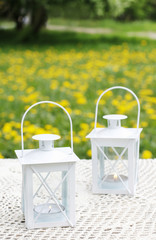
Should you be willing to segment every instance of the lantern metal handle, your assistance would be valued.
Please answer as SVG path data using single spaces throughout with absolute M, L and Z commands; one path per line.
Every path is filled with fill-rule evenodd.
M 30 110 L 31 109 L 37 105 L 41 104 L 46 103 L 52 104 L 57 106 L 64 110 L 64 111 L 67 115 L 69 119 L 70 123 L 70 127 L 71 139 L 71 148 L 73 153 L 73 132 L 72 121 L 70 116 L 66 109 L 64 107 L 57 103 L 52 101 L 41 101 L 39 102 L 38 102 L 29 107 L 25 112 L 22 118 L 21 123 L 21 136 L 22 152 L 22 158 L 23 156 L 24 145 L 23 132 L 23 126 L 24 120 L 26 115 Z
M 131 90 L 125 87 L 119 86 L 116 86 L 112 87 L 104 91 L 99 97 L 96 104 L 95 119 L 95 123 L 94 127 L 95 129 L 97 124 L 97 120 L 98 108 L 99 102 L 103 95 L 109 91 L 116 89 L 122 89 L 127 91 L 131 93 L 135 98 L 137 102 L 138 107 L 137 122 L 137 129 L 139 128 L 140 112 L 140 105 L 139 100 L 135 93 Z

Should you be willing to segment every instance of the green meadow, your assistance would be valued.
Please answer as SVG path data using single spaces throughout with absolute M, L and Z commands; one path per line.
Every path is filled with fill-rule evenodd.
M 73 123 L 74 150 L 80 158 L 91 158 L 90 141 L 85 137 L 94 127 L 95 108 L 96 102 L 101 93 L 108 88 L 114 86 L 123 86 L 131 89 L 138 96 L 141 106 L 141 112 L 140 125 L 143 129 L 141 136 L 140 153 L 140 158 L 152 158 L 156 156 L 156 134 L 154 134 L 156 127 L 156 41 L 145 38 L 126 37 L 120 34 L 110 35 L 95 34 L 93 35 L 71 32 L 41 31 L 38 36 L 22 41 L 22 35 L 13 30 L 4 30 L 0 29 L 0 36 L 0 131 L 0 158 L 15 158 L 14 149 L 21 149 L 20 124 L 22 116 L 28 107 L 39 101 L 55 101 L 65 107 L 71 116 Z M 61 139 L 56 142 L 55 146 L 66 146 L 70 145 L 70 131 L 68 118 L 62 110 L 54 106 L 47 104 L 43 104 L 32 109 L 27 116 L 24 125 L 24 136 L 25 148 L 34 148 L 38 145 L 32 138 L 33 135 L 41 133 L 52 133 L 61 135 Z M 137 111 L 137 105 L 135 99 L 130 94 L 125 91 L 116 90 L 105 95 L 100 101 L 98 117 L 98 126 L 106 127 L 107 123 L 101 116 L 115 113 L 128 115 L 128 118 L 121 123 L 126 127 L 136 127 Z

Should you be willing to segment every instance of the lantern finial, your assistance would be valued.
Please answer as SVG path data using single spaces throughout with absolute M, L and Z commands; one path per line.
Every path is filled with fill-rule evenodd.
M 116 114 L 113 114 L 109 115 L 104 115 L 103 118 L 106 119 L 107 119 L 108 124 L 108 128 L 113 129 L 120 128 L 121 126 L 121 121 L 122 119 L 126 119 L 128 117 L 125 115 Z

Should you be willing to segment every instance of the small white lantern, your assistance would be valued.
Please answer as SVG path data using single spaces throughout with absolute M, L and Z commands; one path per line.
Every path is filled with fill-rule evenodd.
M 75 226 L 75 165 L 78 158 L 73 151 L 73 142 L 72 121 L 70 116 L 66 109 L 59 104 L 51 101 L 43 101 L 32 105 L 24 114 L 22 118 L 21 124 L 21 128 L 22 150 L 15 150 L 16 154 L 22 166 L 22 210 L 25 216 L 25 221 L 27 229 L 48 227 L 57 226 Z M 54 140 L 60 139 L 60 136 L 53 134 L 41 134 L 33 136 L 32 138 L 39 141 L 39 149 L 24 149 L 23 132 L 23 126 L 24 120 L 26 115 L 32 107 L 43 103 L 53 104 L 56 105 L 64 110 L 68 117 L 70 122 L 71 140 L 71 147 L 60 147 L 54 148 Z
M 96 106 L 95 119 L 95 127 L 87 137 L 91 139 L 92 159 L 92 171 L 93 189 L 93 193 L 100 194 L 123 194 L 134 195 L 136 189 L 136 185 L 138 180 L 138 170 L 139 148 L 140 134 L 142 130 L 139 126 L 140 110 L 140 106 L 139 101 L 137 97 L 134 92 L 129 89 L 124 87 L 117 86 L 108 89 L 102 93 L 98 99 Z M 138 105 L 137 128 L 127 128 L 121 127 L 121 120 L 127 118 L 127 116 L 123 115 L 114 114 L 102 116 L 105 120 L 106 118 L 108 122 L 108 128 L 96 128 L 97 122 L 98 106 L 99 102 L 103 95 L 109 91 L 116 89 L 121 89 L 125 90 L 129 92 L 134 96 L 136 100 Z

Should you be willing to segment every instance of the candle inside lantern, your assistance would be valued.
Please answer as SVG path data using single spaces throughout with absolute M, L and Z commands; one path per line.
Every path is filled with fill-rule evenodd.
M 118 178 L 117 174 L 114 174 L 113 178 L 115 179 L 113 180 L 117 180 Z
M 63 205 L 59 205 L 59 208 L 57 204 L 47 203 L 44 204 L 41 204 L 34 207 L 34 211 L 37 213 L 46 214 L 54 214 L 59 213 L 61 212 L 60 208 L 61 208 L 63 212 L 65 209 Z
M 122 181 L 124 181 L 128 179 L 127 176 L 123 175 L 119 175 L 119 176 L 115 173 L 116 174 L 111 174 L 107 176 L 108 177 L 103 176 L 102 181 L 103 179 L 105 183 L 105 181 L 108 182 L 118 182 L 116 181 L 120 182 L 122 178 Z
M 49 209 L 48 213 L 50 213 L 52 208 L 51 204 L 49 207 Z
M 117 188 L 119 189 L 123 188 L 124 184 L 126 184 L 127 186 L 128 182 L 128 177 L 124 175 L 118 175 L 115 173 L 113 174 L 111 174 L 106 177 L 105 174 L 102 178 L 103 182 L 102 180 L 101 186 L 107 189 L 113 189 Z

